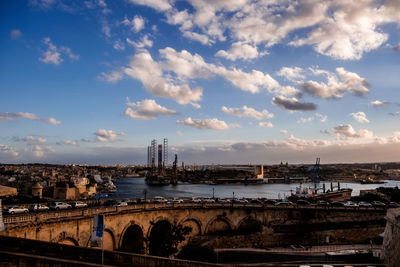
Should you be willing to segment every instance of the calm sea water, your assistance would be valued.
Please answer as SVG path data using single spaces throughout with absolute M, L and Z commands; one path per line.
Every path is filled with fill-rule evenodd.
M 232 198 L 233 194 L 237 198 L 283 198 L 291 194 L 291 189 L 294 193 L 299 184 L 269 184 L 249 185 L 229 184 L 217 185 L 197 184 L 181 183 L 177 185 L 159 186 L 149 186 L 145 183 L 144 178 L 122 178 L 116 180 L 117 192 L 109 196 L 109 198 L 117 199 L 134 198 L 140 198 L 144 197 L 143 191 L 147 189 L 147 197 L 161 196 L 170 198 L 175 197 L 191 197 L 195 196 L 200 197 L 213 197 L 213 190 L 215 197 L 224 198 Z M 374 189 L 380 187 L 400 187 L 400 181 L 388 180 L 383 184 L 370 184 L 348 183 L 340 183 L 341 188 L 353 188 L 352 195 L 355 196 L 359 195 L 360 190 L 367 189 Z M 326 189 L 330 189 L 330 183 L 326 183 Z M 313 187 L 315 186 L 311 183 L 305 185 Z M 321 183 L 317 186 L 322 187 L 322 183 Z M 333 184 L 337 187 L 337 182 Z

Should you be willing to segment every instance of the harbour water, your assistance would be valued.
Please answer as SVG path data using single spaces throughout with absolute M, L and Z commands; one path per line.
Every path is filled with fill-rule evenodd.
M 120 178 L 115 181 L 117 191 L 108 197 L 115 199 L 140 198 L 144 198 L 144 191 L 148 192 L 146 197 L 162 196 L 170 198 L 177 197 L 212 197 L 225 198 L 238 198 L 270 198 L 274 199 L 283 198 L 290 195 L 292 190 L 294 193 L 299 184 L 256 184 L 252 185 L 234 184 L 227 184 L 213 185 L 201 184 L 179 183 L 178 185 L 158 186 L 149 186 L 145 183 L 144 178 Z M 400 181 L 392 180 L 386 180 L 384 184 L 370 184 L 348 183 L 340 183 L 341 188 L 349 188 L 353 189 L 352 193 L 353 197 L 359 195 L 360 190 L 369 189 L 374 189 L 380 187 L 400 187 Z M 327 190 L 330 189 L 330 182 L 325 184 Z M 313 183 L 307 183 L 306 186 L 314 187 Z M 317 185 L 322 188 L 323 182 Z M 332 184 L 337 187 L 337 182 Z

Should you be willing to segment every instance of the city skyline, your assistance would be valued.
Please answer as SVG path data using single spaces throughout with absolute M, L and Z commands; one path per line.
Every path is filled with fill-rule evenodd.
M 152 139 L 168 138 L 170 155 L 177 153 L 180 161 L 190 164 L 233 163 L 313 163 L 318 156 L 322 163 L 349 162 L 383 162 L 400 160 L 400 79 L 398 72 L 400 65 L 400 4 L 396 0 L 378 1 L 295 1 L 285 0 L 263 1 L 216 1 L 128 0 L 114 1 L 98 0 L 76 1 L 48 0 L 1 2 L 1 56 L 0 163 L 15 163 L 145 164 L 147 147 Z

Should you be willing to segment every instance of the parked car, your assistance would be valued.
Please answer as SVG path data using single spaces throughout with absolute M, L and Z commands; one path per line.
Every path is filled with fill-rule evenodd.
M 113 205 L 115 207 L 129 206 L 128 205 L 128 203 L 124 201 L 120 201 L 122 202 L 118 202 Z
M 276 200 L 270 199 L 266 199 L 265 201 L 264 199 L 264 204 L 270 205 L 274 205 L 278 202 Z
M 362 201 L 358 203 L 358 206 L 361 207 L 372 207 L 372 204 L 368 202 Z
M 380 201 L 373 201 L 371 204 L 373 205 L 371 206 L 383 208 L 386 207 L 386 204 Z
M 319 206 L 329 206 L 330 205 L 329 202 L 328 202 L 324 200 L 320 200 L 318 201 L 317 201 L 316 205 Z
M 50 209 L 56 210 L 65 209 L 71 209 L 72 207 L 71 205 L 64 202 L 55 202 L 50 205 Z
M 234 199 L 234 202 L 237 203 L 243 203 L 241 204 L 249 203 L 248 200 L 247 200 L 243 198 L 241 199 Z
M 147 199 L 142 198 L 140 199 L 138 199 L 137 203 L 143 204 L 144 203 L 149 203 L 152 201 L 150 199 L 146 198 Z
M 310 202 L 306 200 L 301 199 L 296 201 L 296 205 L 303 206 L 309 206 L 311 203 Z
M 169 203 L 174 203 L 179 204 L 183 203 L 183 199 L 177 198 L 176 197 L 171 200 L 167 202 Z
M 45 211 L 49 210 L 49 207 L 45 205 L 41 204 L 34 204 L 30 205 L 28 209 L 33 212 L 34 211 Z
M 211 198 L 204 198 L 203 201 L 205 203 L 215 203 L 215 200 Z
M 222 198 L 221 198 L 216 201 L 219 203 L 230 203 L 230 199 Z
M 388 206 L 391 208 L 393 208 L 400 207 L 400 204 L 395 202 L 389 202 Z
M 344 203 L 342 202 L 337 201 L 333 201 L 332 203 L 331 201 L 331 206 L 336 207 L 344 207 Z
M 25 213 L 28 213 L 29 211 L 28 209 L 20 206 L 11 206 L 6 208 L 2 211 L 5 213 L 10 214 Z
M 135 199 L 129 199 L 124 201 L 125 203 L 126 201 L 128 205 L 133 205 L 138 203 L 139 202 Z
M 256 199 L 252 199 L 250 202 L 250 203 L 255 204 L 262 204 L 262 202 L 260 200 Z
M 289 206 L 293 205 L 293 203 L 289 201 L 279 201 L 281 202 L 277 202 L 273 205 L 278 206 Z
M 88 206 L 87 203 L 81 202 L 83 201 L 74 201 L 72 204 L 73 207 L 76 208 L 83 208 Z
M 153 199 L 154 202 L 157 203 L 165 203 L 169 201 L 165 198 L 161 196 L 155 196 Z
M 347 207 L 358 207 L 358 204 L 355 203 L 351 201 L 348 201 L 344 203 L 344 206 Z
M 192 200 L 190 201 L 197 203 L 203 202 L 202 201 L 202 199 L 198 197 L 192 197 Z

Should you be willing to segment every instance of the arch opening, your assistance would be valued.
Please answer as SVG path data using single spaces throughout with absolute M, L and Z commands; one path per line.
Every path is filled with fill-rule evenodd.
M 163 221 L 156 222 L 153 226 L 150 233 L 149 240 L 149 252 L 151 255 L 164 256 L 169 256 L 170 254 L 170 249 L 172 225 L 166 220 L 161 220 Z
M 209 223 L 209 224 L 207 228 L 207 234 L 210 235 L 227 235 L 232 233 L 232 228 L 229 222 L 224 219 L 220 218 L 218 218 Z
M 144 254 L 145 250 L 144 249 L 144 238 L 142 229 L 139 225 L 133 224 L 135 225 L 130 225 L 126 230 L 123 237 L 120 250 L 123 251 L 135 253 L 140 254 Z

